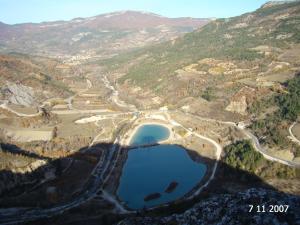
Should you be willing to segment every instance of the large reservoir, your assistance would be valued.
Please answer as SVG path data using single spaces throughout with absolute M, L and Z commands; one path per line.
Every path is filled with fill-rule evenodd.
M 179 146 L 166 144 L 148 147 L 136 148 L 129 151 L 128 156 L 123 169 L 117 193 L 118 197 L 131 209 L 139 209 L 151 207 L 170 202 L 180 198 L 193 189 L 203 178 L 206 171 L 206 165 L 192 160 L 185 149 Z M 168 128 L 161 125 L 144 125 L 139 128 L 134 135 L 131 141 L 131 145 L 142 145 L 160 141 L 168 138 L 170 134 Z

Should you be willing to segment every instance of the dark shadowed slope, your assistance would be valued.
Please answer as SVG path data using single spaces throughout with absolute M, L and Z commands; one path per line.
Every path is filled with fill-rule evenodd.
M 198 196 L 189 201 L 181 200 L 177 201 L 169 206 L 151 210 L 142 210 L 136 213 L 119 214 L 115 209 L 115 205 L 107 199 L 102 191 L 103 181 L 112 168 L 108 163 L 108 170 L 104 170 L 103 179 L 101 173 L 96 172 L 93 176 L 88 175 L 101 157 L 107 158 L 110 149 L 120 147 L 109 144 L 99 144 L 88 149 L 84 147 L 78 152 L 68 157 L 49 161 L 47 164 L 28 174 L 16 174 L 3 169 L 0 174 L 1 178 L 12 177 L 19 180 L 19 184 L 12 189 L 1 193 L 0 224 L 79 224 L 85 223 L 92 224 L 112 224 L 124 219 L 120 224 L 163 224 L 167 222 L 179 224 L 189 223 L 198 224 L 226 224 L 233 222 L 247 224 L 267 224 L 271 221 L 276 221 L 280 223 L 295 224 L 299 221 L 299 196 L 292 194 L 283 193 L 270 185 L 265 183 L 260 177 L 255 175 L 246 168 L 241 170 L 239 166 L 232 166 L 226 158 L 219 163 L 217 176 L 211 184 Z M 287 204 L 291 206 L 286 213 L 248 213 L 249 204 Z M 55 168 L 56 179 L 37 185 L 37 182 L 45 171 Z M 69 177 L 73 170 L 77 177 L 75 183 Z M 278 170 L 276 163 L 269 163 L 274 171 Z M 201 158 L 208 163 L 214 163 L 211 159 Z M 251 149 L 245 149 L 248 154 L 253 154 Z M 258 164 L 248 163 L 262 167 L 262 160 Z M 293 185 L 294 180 L 290 179 L 288 184 Z M 290 170 L 283 166 L 280 171 Z M 73 161 L 70 168 L 66 162 Z M 189 154 L 193 159 L 193 153 L 188 150 Z M 77 184 L 83 180 L 82 186 Z M 14 208 L 8 212 L 7 208 Z M 120 161 L 117 167 L 122 166 Z M 231 157 L 236 157 L 232 152 Z M 173 213 L 179 213 L 176 217 Z M 120 150 L 126 152 L 124 148 Z

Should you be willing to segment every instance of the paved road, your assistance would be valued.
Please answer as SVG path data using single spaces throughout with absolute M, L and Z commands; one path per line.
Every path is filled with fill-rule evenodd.
M 110 89 L 112 92 L 111 98 L 112 102 L 113 102 L 117 105 L 122 108 L 125 108 L 129 110 L 130 111 L 137 111 L 137 109 L 134 105 L 130 104 L 127 103 L 123 101 L 119 98 L 119 94 L 118 90 L 116 90 L 114 86 L 110 84 L 110 83 L 106 76 L 104 74 L 102 77 L 102 80 L 106 88 Z
M 292 141 L 300 145 L 300 140 L 296 138 L 296 135 L 295 137 L 292 131 L 293 127 L 298 123 L 296 122 L 294 122 L 289 128 L 289 132 L 290 136 L 288 136 Z
M 249 138 L 255 150 L 259 152 L 267 159 L 271 161 L 277 162 L 293 167 L 300 167 L 300 163 L 288 160 L 285 160 L 275 156 L 271 155 L 265 148 L 261 146 L 257 137 L 247 129 L 246 130 L 245 126 L 238 125 L 243 123 L 237 123 L 229 121 L 223 121 L 207 118 L 202 117 L 194 115 L 189 113 L 185 113 L 186 115 L 195 117 L 204 121 L 213 122 L 211 121 L 217 122 L 222 124 L 226 124 L 238 128 L 245 136 Z
M 25 117 L 32 117 L 39 116 L 42 112 L 40 109 L 39 112 L 32 114 L 28 114 L 20 113 L 12 109 L 7 106 L 7 103 L 2 103 L 0 106 L 2 108 L 12 113 L 18 115 L 16 116 Z
M 250 138 L 253 146 L 255 150 L 259 152 L 267 159 L 271 161 L 279 162 L 280 163 L 293 167 L 300 167 L 300 163 L 298 162 L 291 161 L 282 159 L 278 157 L 271 155 L 261 146 L 257 137 L 248 130 L 244 129 L 242 129 L 242 131 L 246 136 Z
M 65 99 L 66 102 L 68 106 L 69 111 L 70 110 L 76 110 L 73 106 L 73 104 L 72 103 L 74 98 L 79 95 L 84 93 L 85 92 L 86 92 L 93 86 L 91 81 L 88 79 L 86 79 L 87 84 L 87 88 L 77 93 L 72 96 L 68 97 L 70 98 Z

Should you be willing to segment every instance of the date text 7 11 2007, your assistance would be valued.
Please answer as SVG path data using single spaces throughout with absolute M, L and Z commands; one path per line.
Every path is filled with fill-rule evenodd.
M 255 212 L 262 213 L 266 212 L 273 213 L 286 213 L 288 211 L 289 207 L 289 205 L 249 205 L 249 212 Z

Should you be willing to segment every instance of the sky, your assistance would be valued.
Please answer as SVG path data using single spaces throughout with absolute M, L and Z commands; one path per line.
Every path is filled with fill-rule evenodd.
M 248 12 L 252 11 L 258 8 L 268 0 L 0 0 L 0 21 L 8 24 L 12 24 L 30 22 L 37 22 L 63 20 L 69 20 L 78 17 L 89 17 L 105 13 L 123 10 L 133 10 L 153 12 L 154 13 L 169 17 L 185 17 L 208 18 L 214 17 L 221 18 L 236 16 Z

